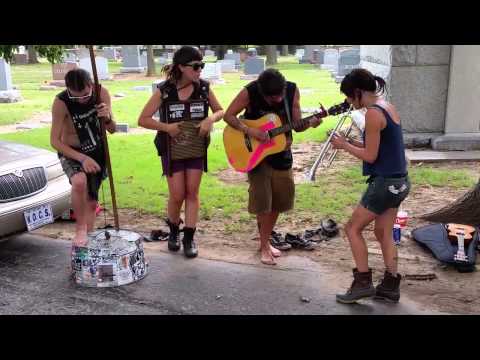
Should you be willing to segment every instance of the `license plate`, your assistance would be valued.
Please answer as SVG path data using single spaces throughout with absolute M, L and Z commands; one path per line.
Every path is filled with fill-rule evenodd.
M 52 209 L 50 204 L 46 204 L 24 211 L 24 215 L 28 231 L 31 231 L 47 224 L 54 222 Z

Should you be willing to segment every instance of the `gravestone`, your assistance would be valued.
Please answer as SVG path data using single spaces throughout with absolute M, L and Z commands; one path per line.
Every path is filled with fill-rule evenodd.
M 18 90 L 14 90 L 12 82 L 11 75 L 10 65 L 2 58 L 0 58 L 0 103 L 11 103 L 21 101 L 22 99 Z
M 322 64 L 324 61 L 324 51 L 321 49 L 315 49 L 313 50 L 312 63 L 315 64 Z
M 255 48 L 248 48 L 247 52 L 247 56 L 250 57 L 257 57 L 257 49 Z
M 155 62 L 161 65 L 165 65 L 165 64 L 169 63 L 169 60 L 165 57 L 162 56 L 157 59 L 155 59 Z
M 26 50 L 25 46 L 21 45 L 23 46 L 19 46 L 18 53 L 21 54 L 26 54 Z
M 104 57 L 108 59 L 109 60 L 117 60 L 117 49 L 112 47 L 107 47 L 103 49 L 104 51 Z
M 28 64 L 28 59 L 27 54 L 23 53 L 17 53 L 19 54 L 14 54 L 14 63 L 17 65 L 24 65 Z
M 205 50 L 205 56 L 215 56 L 215 52 L 211 50 Z
M 68 51 L 64 53 L 62 57 L 65 64 L 66 63 L 77 63 L 78 59 L 76 54 L 73 52 Z
M 88 58 L 90 57 L 90 53 L 88 48 L 79 48 L 77 54 L 77 55 L 80 60 L 84 58 Z
M 338 72 L 338 57 L 339 55 L 337 50 L 335 49 L 326 49 L 324 52 L 324 62 L 321 66 L 321 69 L 326 69 L 330 71 L 335 73 Z
M 108 71 L 108 61 L 106 58 L 102 57 L 95 57 L 96 66 L 97 70 L 97 73 L 99 80 L 111 80 L 112 78 Z M 91 75 L 93 80 L 93 75 L 90 58 L 82 58 L 84 59 L 80 59 L 79 66 L 81 68 L 87 70 Z
M 10 65 L 2 58 L 0 58 L 0 91 L 6 91 L 13 90 L 11 75 Z
M 228 60 L 223 60 L 219 61 L 221 65 L 221 71 L 224 72 L 236 72 L 235 62 L 234 60 L 230 60 L 226 59 Z
M 145 71 L 145 67 L 141 63 L 140 50 L 139 52 L 140 47 L 137 45 L 122 45 L 123 66 L 120 70 L 121 73 L 140 73 Z
M 152 95 L 157 89 L 157 85 L 165 80 L 155 80 L 152 84 Z M 153 117 L 155 118 L 159 118 L 160 114 L 159 116 L 159 112 L 158 110 L 154 113 Z
M 230 54 L 226 54 L 224 58 L 226 60 L 234 60 L 236 66 L 239 66 L 241 63 L 241 57 L 240 53 L 234 53 Z
M 147 66 L 148 62 L 146 53 L 140 56 L 140 64 L 142 67 L 147 68 L 148 64 Z
M 232 49 L 228 49 L 227 52 L 227 54 L 233 54 L 233 50 Z
M 202 70 L 201 77 L 202 78 L 209 81 L 216 83 L 223 83 L 224 81 L 222 77 L 222 65 L 219 61 L 215 63 L 207 63 L 205 64 L 205 68 Z
M 338 63 L 338 76 L 344 76 L 348 74 L 352 69 L 359 67 L 360 59 L 360 53 L 359 49 L 353 49 L 349 50 L 345 50 L 340 53 Z
M 303 49 L 297 49 L 295 55 L 295 56 L 298 60 L 302 59 L 305 53 L 305 50 Z
M 52 64 L 52 76 L 53 80 L 65 81 L 64 80 L 65 76 L 68 71 L 78 68 L 77 64 L 75 63 L 60 63 L 58 64 Z
M 264 71 L 265 69 L 265 59 L 261 58 L 250 57 L 246 59 L 245 64 L 244 71 L 245 75 L 257 75 Z

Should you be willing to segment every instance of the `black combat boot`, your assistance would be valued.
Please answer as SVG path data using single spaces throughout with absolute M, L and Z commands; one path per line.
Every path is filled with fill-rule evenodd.
M 184 249 L 184 253 L 187 258 L 193 258 L 197 256 L 198 254 L 198 249 L 193 237 L 196 230 L 196 228 L 184 227 L 183 230 L 184 235 L 183 236 L 183 241 L 182 239 Z
M 169 219 L 165 219 L 170 229 L 170 231 L 168 239 L 168 249 L 171 251 L 176 251 L 180 250 L 181 244 L 180 246 L 179 236 L 179 232 L 180 232 L 179 228 L 179 224 L 176 224 L 172 223 Z
M 345 294 L 337 294 L 336 297 L 337 302 L 348 304 L 354 303 L 358 300 L 363 298 L 367 298 L 371 297 L 375 295 L 375 289 L 372 282 L 372 268 L 367 272 L 360 272 L 355 268 L 353 272 L 354 279 L 351 286 Z
M 400 290 L 399 288 L 401 279 L 401 275 L 397 273 L 397 275 L 395 278 L 389 271 L 385 271 L 384 277 L 379 285 L 377 285 L 376 290 L 375 299 L 385 300 L 392 302 L 398 302 L 400 298 Z

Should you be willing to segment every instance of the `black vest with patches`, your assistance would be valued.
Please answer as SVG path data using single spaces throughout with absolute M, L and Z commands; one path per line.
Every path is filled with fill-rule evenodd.
M 279 116 L 284 124 L 288 123 L 287 117 L 285 109 L 285 105 L 283 101 L 277 104 L 269 105 L 261 94 L 259 89 L 258 80 L 254 80 L 245 87 L 247 89 L 249 97 L 249 104 L 243 115 L 245 119 L 252 120 L 258 119 L 268 113 L 274 113 Z M 267 156 L 264 160 L 268 162 L 274 169 L 281 170 L 287 170 L 291 168 L 293 163 L 293 159 L 291 149 L 289 148 L 279 153 Z M 293 102 L 296 90 L 296 84 L 292 82 L 287 81 L 286 94 L 286 101 L 287 101 L 290 114 L 290 119 L 293 119 L 293 115 L 292 111 L 293 107 Z M 292 132 L 290 131 L 285 134 L 290 142 L 292 139 Z
M 105 167 L 106 161 L 101 131 L 100 122 L 95 105 L 96 105 L 96 94 L 92 95 L 91 99 L 86 103 L 80 103 L 73 100 L 68 97 L 67 89 L 58 94 L 57 98 L 65 103 L 70 115 L 80 143 L 79 151 L 95 160 L 103 170 Z
M 167 115 L 167 109 L 170 102 L 179 102 L 178 92 L 175 84 L 167 80 L 158 84 L 157 87 L 161 92 L 162 102 L 159 109 L 160 121 L 162 122 L 166 122 Z M 193 83 L 194 89 L 188 100 L 197 100 L 201 99 L 207 101 L 207 114 L 209 105 L 208 101 L 209 89 L 209 82 L 202 79 L 200 79 L 199 83 Z M 167 133 L 162 131 L 158 131 L 154 141 L 159 157 L 167 154 Z M 210 134 L 207 138 L 205 153 L 204 171 L 207 171 L 207 148 L 210 142 Z

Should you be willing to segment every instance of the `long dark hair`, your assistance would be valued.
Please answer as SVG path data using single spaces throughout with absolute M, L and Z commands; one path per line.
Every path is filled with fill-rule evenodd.
M 370 71 L 362 68 L 358 68 L 353 70 L 348 74 L 344 78 L 341 82 L 340 91 L 348 97 L 355 98 L 356 94 L 358 97 L 358 91 L 360 90 L 373 92 L 377 94 L 384 94 L 386 90 L 386 83 L 384 79 L 378 76 L 373 75 Z
M 179 68 L 179 65 L 184 65 L 192 61 L 202 61 L 203 57 L 201 53 L 198 49 L 191 46 L 183 46 L 174 53 L 173 59 L 171 64 L 166 65 L 161 69 L 161 73 L 166 75 L 167 80 L 172 82 L 176 82 L 181 79 L 182 73 Z

